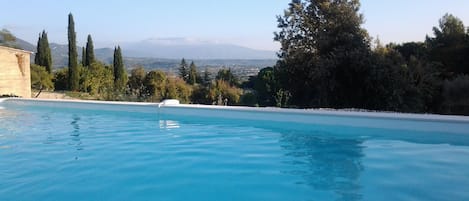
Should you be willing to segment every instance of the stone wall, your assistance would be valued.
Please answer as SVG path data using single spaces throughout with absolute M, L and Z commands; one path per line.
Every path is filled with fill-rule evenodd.
M 30 52 L 6 47 L 0 46 L 0 95 L 14 95 L 26 98 L 30 98 L 31 96 L 30 64 Z

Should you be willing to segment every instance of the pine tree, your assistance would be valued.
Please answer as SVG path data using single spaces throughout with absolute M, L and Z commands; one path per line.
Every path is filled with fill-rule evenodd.
M 128 80 L 123 61 L 122 52 L 120 46 L 118 46 L 114 51 L 113 68 L 114 66 L 114 84 L 116 91 L 120 91 L 122 92 L 125 88 L 127 81 Z
M 53 72 L 52 71 L 52 62 L 51 51 L 49 45 L 47 34 L 44 29 L 43 31 L 39 36 L 37 47 L 37 52 L 35 56 L 35 64 L 38 65 L 45 67 L 46 71 L 49 73 Z
M 86 47 L 86 51 L 85 62 L 84 66 L 88 66 L 95 62 L 94 48 L 93 43 L 91 36 L 92 35 L 88 35 Z
M 197 74 L 197 68 L 195 64 L 193 63 L 195 62 L 191 62 L 188 74 L 188 78 L 187 83 L 192 85 L 196 84 L 198 80 L 197 79 L 198 75 Z
M 181 62 L 179 66 L 179 76 L 185 81 L 189 80 L 188 79 L 188 67 L 186 62 L 184 58 L 181 61 Z
M 78 59 L 76 43 L 76 35 L 74 22 L 73 17 L 73 16 L 70 12 L 68 19 L 68 34 L 69 62 L 69 90 L 73 91 L 77 91 L 79 88 L 79 78 Z

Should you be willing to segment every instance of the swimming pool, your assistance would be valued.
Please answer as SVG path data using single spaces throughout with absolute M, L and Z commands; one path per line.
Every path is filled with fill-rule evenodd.
M 8 99 L 0 103 L 0 200 L 206 200 L 407 200 L 469 200 L 469 117 L 449 116 L 307 110 L 266 109 L 234 107 L 217 107 L 161 104 L 113 103 Z

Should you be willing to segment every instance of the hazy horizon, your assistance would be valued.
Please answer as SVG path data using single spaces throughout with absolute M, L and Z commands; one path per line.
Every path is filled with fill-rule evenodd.
M 149 40 L 154 40 L 165 43 L 186 42 L 216 44 L 230 44 L 258 50 L 276 51 L 280 48 L 279 44 L 273 41 L 273 32 L 278 31 L 276 16 L 281 15 L 291 1 L 290 0 L 272 1 L 267 0 L 223 2 L 211 0 L 192 1 L 186 0 L 175 2 L 145 1 L 134 2 L 122 0 L 112 1 L 94 1 L 88 0 L 80 1 L 66 0 L 58 2 L 50 0 L 28 2 L 20 16 L 17 12 L 16 4 L 9 3 L 5 0 L 0 0 L 3 6 L 0 27 L 8 29 L 18 37 L 32 44 L 36 44 L 39 33 L 45 28 L 51 43 L 67 44 L 67 16 L 70 12 L 74 15 L 78 46 L 84 45 L 88 33 L 92 35 L 96 48 L 104 48 L 126 43 L 134 43 Z M 469 1 L 459 1 L 455 0 L 443 1 L 438 0 L 394 1 L 382 1 L 362 0 L 360 13 L 364 14 L 365 20 L 363 27 L 368 30 L 370 36 L 374 38 L 378 36 L 383 43 L 396 42 L 423 41 L 426 35 L 432 35 L 432 27 L 438 25 L 438 20 L 446 13 L 450 13 L 458 17 L 468 25 L 469 21 L 469 13 L 465 11 L 469 6 Z

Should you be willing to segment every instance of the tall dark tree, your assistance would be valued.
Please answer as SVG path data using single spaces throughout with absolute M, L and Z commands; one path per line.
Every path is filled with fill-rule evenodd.
M 442 63 L 445 69 L 443 73 L 443 78 L 452 78 L 461 73 L 469 74 L 469 61 L 467 58 L 467 53 L 469 50 L 469 43 L 465 27 L 462 21 L 458 18 L 450 14 L 445 14 L 439 21 L 439 26 L 433 28 L 434 36 L 433 38 L 427 37 L 426 42 L 430 49 L 430 58 L 434 61 Z
M 466 75 L 469 75 L 469 30 L 466 29 L 462 21 L 457 17 L 450 14 L 445 14 L 439 21 L 439 27 L 433 27 L 434 37 L 427 37 L 426 44 L 429 48 L 430 54 L 429 59 L 434 62 L 441 64 L 439 76 L 442 85 L 441 90 L 441 104 L 439 112 L 457 114 L 469 114 L 469 107 L 467 103 L 469 77 Z
M 95 58 L 93 42 L 90 34 L 89 36 L 88 34 L 86 46 L 86 51 L 85 62 L 84 66 L 88 66 L 95 62 Z
M 276 67 L 280 77 L 283 89 L 292 95 L 291 102 L 301 107 L 357 107 L 364 108 L 363 101 L 367 98 L 366 89 L 367 84 L 365 79 L 369 73 L 368 64 L 371 53 L 368 36 L 366 30 L 362 29 L 363 17 L 358 13 L 360 4 L 358 0 L 293 0 L 283 16 L 278 17 L 279 32 L 275 33 L 275 40 L 281 43 L 281 49 L 279 53 L 279 61 Z
M 189 69 L 188 76 L 188 78 L 187 83 L 193 85 L 200 81 L 196 78 L 200 77 L 198 75 L 196 64 L 195 66 L 194 62 L 191 62 Z
M 86 60 L 86 52 L 85 47 L 82 47 L 82 58 L 81 62 L 82 66 L 87 66 L 85 65 L 86 63 L 85 64 Z
M 34 59 L 34 63 L 37 65 L 41 65 L 39 64 L 43 53 L 41 50 L 42 50 L 42 34 L 40 33 L 39 35 L 37 44 L 36 49 L 36 53 Z
M 45 67 L 46 71 L 49 73 L 53 72 L 52 71 L 52 60 L 51 51 L 48 40 L 47 34 L 44 29 L 43 31 L 39 36 L 39 37 L 37 45 L 37 51 L 35 57 L 35 64 L 38 65 Z
M 124 64 L 123 60 L 122 51 L 120 47 L 121 46 L 119 46 L 115 48 L 114 53 L 113 65 L 114 69 L 114 86 L 116 91 L 124 91 L 127 83 L 128 78 L 126 73 Z
M 76 43 L 76 35 L 74 22 L 73 15 L 70 13 L 68 17 L 68 47 L 69 53 L 68 51 L 69 60 L 68 58 L 69 64 L 69 90 L 74 91 L 80 90 L 79 89 L 79 80 L 80 78 L 78 64 L 78 57 Z
M 180 63 L 178 71 L 179 71 L 179 76 L 185 81 L 189 80 L 188 79 L 188 70 L 189 72 L 188 66 L 184 58 L 183 58 Z

